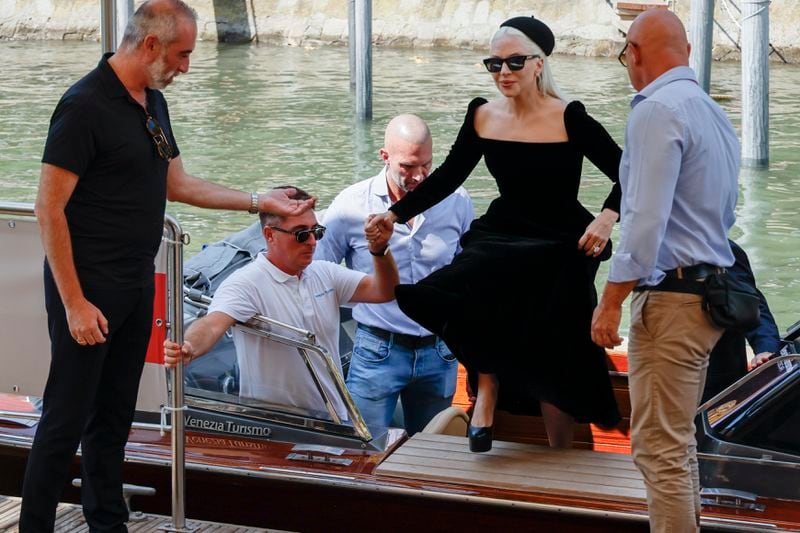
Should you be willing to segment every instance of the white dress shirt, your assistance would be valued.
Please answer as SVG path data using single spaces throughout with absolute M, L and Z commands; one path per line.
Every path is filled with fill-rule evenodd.
M 465 189 L 460 186 L 455 192 L 439 203 L 415 217 L 412 227 L 407 224 L 396 224 L 389 244 L 399 272 L 401 284 L 413 284 L 452 261 L 453 256 L 460 251 L 459 239 L 466 232 L 474 217 L 473 205 Z M 364 234 L 364 224 L 369 214 L 383 213 L 392 205 L 384 169 L 378 175 L 349 186 L 336 197 L 324 214 L 322 222 L 327 228 L 325 236 L 317 245 L 314 258 L 339 263 L 343 260 L 349 268 L 367 273 L 373 272 L 373 261 Z M 418 336 L 426 336 L 432 334 L 406 316 L 394 301 L 382 304 L 357 304 L 352 315 L 360 323 L 393 332 Z

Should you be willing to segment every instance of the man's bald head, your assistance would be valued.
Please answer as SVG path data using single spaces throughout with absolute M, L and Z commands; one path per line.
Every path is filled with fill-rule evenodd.
M 677 66 L 688 66 L 689 60 L 690 46 L 687 39 L 685 27 L 679 18 L 669 10 L 663 9 L 649 9 L 637 16 L 630 28 L 627 37 L 630 53 L 634 57 L 628 56 L 629 72 L 633 85 L 638 91 L 665 72 Z
M 402 141 L 414 144 L 424 144 L 430 140 L 431 136 L 430 131 L 425 121 L 413 114 L 403 114 L 397 116 L 390 121 L 386 128 L 385 132 L 384 143 L 387 146 L 398 141 Z
M 432 162 L 432 139 L 430 131 L 425 121 L 413 114 L 403 114 L 392 119 L 387 126 L 385 132 L 384 146 L 380 150 L 380 155 L 386 165 L 386 177 L 390 192 L 396 201 L 403 197 L 405 193 L 412 190 L 428 176 Z
M 637 42 L 640 47 L 651 48 L 662 53 L 684 57 L 688 64 L 688 42 L 684 26 L 680 19 L 673 13 L 665 9 L 650 9 L 640 14 L 633 23 L 628 34 L 630 40 Z

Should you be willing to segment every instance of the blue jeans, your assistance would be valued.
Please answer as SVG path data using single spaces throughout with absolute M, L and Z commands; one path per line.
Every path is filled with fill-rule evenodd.
M 450 406 L 455 392 L 457 373 L 457 360 L 440 338 L 432 345 L 416 349 L 407 348 L 357 328 L 350 367 L 346 383 L 349 391 L 367 424 L 371 426 L 389 427 L 399 397 L 402 402 L 406 429 L 410 436 L 423 429 L 436 414 Z

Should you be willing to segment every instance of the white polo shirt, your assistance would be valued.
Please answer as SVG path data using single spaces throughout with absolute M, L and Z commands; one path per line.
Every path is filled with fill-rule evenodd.
M 251 263 L 235 272 L 219 286 L 208 312 L 221 312 L 240 322 L 246 322 L 258 314 L 316 333 L 317 342 L 328 351 L 337 369 L 341 373 L 339 350 L 339 306 L 350 301 L 364 274 L 326 261 L 314 261 L 298 276 L 287 275 L 268 260 L 263 252 Z M 236 349 L 240 375 L 240 396 L 293 406 L 323 413 L 327 412 L 303 359 L 295 348 L 235 329 L 233 338 Z M 309 352 L 310 358 L 324 387 L 328 390 L 338 414 L 344 419 L 348 418 L 343 404 L 326 369 L 317 356 Z

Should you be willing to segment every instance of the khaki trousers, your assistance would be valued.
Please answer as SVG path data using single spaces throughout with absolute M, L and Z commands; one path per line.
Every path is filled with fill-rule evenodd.
M 699 532 L 700 501 L 694 418 L 703 389 L 709 354 L 724 330 L 711 323 L 701 306 L 701 296 L 690 294 L 649 290 L 634 293 L 631 306 L 631 325 L 628 351 L 632 433 L 631 440 L 633 459 L 645 480 L 651 531 L 661 533 Z

